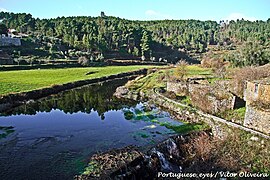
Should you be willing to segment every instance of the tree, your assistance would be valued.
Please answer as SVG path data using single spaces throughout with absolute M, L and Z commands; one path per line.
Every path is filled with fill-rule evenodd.
M 103 61 L 104 59 L 104 57 L 102 53 L 100 54 L 99 54 L 96 60 Z
M 240 67 L 255 65 L 263 65 L 269 63 L 270 55 L 270 50 L 266 48 L 258 42 L 254 41 L 250 41 L 250 42 L 245 43 L 241 46 L 237 52 L 235 52 L 226 58 L 235 66 Z
M 14 61 L 17 62 L 18 67 L 19 66 L 21 61 L 24 59 L 21 57 L 17 57 L 19 58 L 14 58 Z
M 151 40 L 148 32 L 147 31 L 143 31 L 143 33 L 140 46 L 141 46 L 142 57 L 143 56 L 148 57 L 150 57 L 150 46 Z
M 187 67 L 188 63 L 186 61 L 182 60 L 180 60 L 177 64 L 176 68 L 175 69 L 174 74 L 176 78 L 177 79 L 181 79 L 179 80 L 184 81 L 184 76 L 188 75 L 187 74 Z
M 89 38 L 88 35 L 84 34 L 83 39 L 82 39 L 84 47 L 89 50 L 90 46 Z
M 2 23 L 0 23 L 0 35 L 4 34 L 7 35 L 8 31 L 8 29 L 6 25 Z
M 91 64 L 94 60 L 94 58 L 91 54 L 90 60 Z
M 33 63 L 36 59 L 36 57 L 32 56 L 34 57 L 31 57 L 25 60 L 31 65 L 29 66 L 33 66 Z
M 134 47 L 133 52 L 134 57 L 135 56 L 139 56 L 139 49 L 136 47 Z
M 26 32 L 32 31 L 33 36 L 37 35 L 48 36 L 53 36 L 61 40 L 63 45 L 69 49 L 74 48 L 78 51 L 86 50 L 89 51 L 98 51 L 98 53 L 105 53 L 115 51 L 122 51 L 122 54 L 126 55 L 131 52 L 135 56 L 143 56 L 147 59 L 151 59 L 150 50 L 152 50 L 154 54 L 162 48 L 167 46 L 172 49 L 181 49 L 184 51 L 191 51 L 199 53 L 207 51 L 207 45 L 221 44 L 219 48 L 226 48 L 228 42 L 238 46 L 250 40 L 259 42 L 260 46 L 269 49 L 270 41 L 270 18 L 266 21 L 257 21 L 253 22 L 242 20 L 226 22 L 226 28 L 221 28 L 219 24 L 215 21 L 183 20 L 165 21 L 131 21 L 114 17 L 99 18 L 89 17 L 64 17 L 52 19 L 45 19 L 33 18 L 31 14 L 21 13 L 0 12 L 0 19 L 2 19 L 2 30 L 3 28 L 3 23 L 5 27 L 2 31 L 6 32 L 6 27 L 13 28 Z M 41 38 L 38 43 L 43 46 L 49 40 Z M 267 56 L 264 49 L 261 57 Z M 49 50 L 46 46 L 39 49 Z
M 88 66 L 89 64 L 89 59 L 87 57 L 83 56 L 81 56 L 80 58 L 79 56 L 78 63 L 81 64 L 83 66 Z

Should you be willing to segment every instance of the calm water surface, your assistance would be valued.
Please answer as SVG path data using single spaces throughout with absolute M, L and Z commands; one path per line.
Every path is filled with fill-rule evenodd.
M 175 133 L 156 122 L 162 121 L 174 124 L 182 124 L 170 118 L 169 114 L 154 107 L 146 103 L 118 99 L 112 96 L 117 87 L 124 84 L 127 80 L 119 80 L 96 85 L 90 85 L 63 92 L 37 101 L 29 102 L 21 106 L 1 114 L 0 119 L 0 179 L 73 179 L 74 175 L 81 173 L 87 162 L 88 157 L 94 153 L 101 152 L 114 148 L 118 148 L 130 145 L 135 145 L 139 146 L 152 145 Z

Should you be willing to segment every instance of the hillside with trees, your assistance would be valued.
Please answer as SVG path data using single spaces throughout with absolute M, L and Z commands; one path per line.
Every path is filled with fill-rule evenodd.
M 16 13 L 0 12 L 0 18 L 2 21 L 1 29 L 7 28 L 16 30 L 21 33 L 27 34 L 28 38 L 23 38 L 23 48 L 16 48 L 10 49 L 9 53 L 15 58 L 32 55 L 34 59 L 42 58 L 49 59 L 75 59 L 83 56 L 90 60 L 101 60 L 109 58 L 119 57 L 131 59 L 139 59 L 149 61 L 155 61 L 176 62 L 182 59 L 201 59 L 202 53 L 206 54 L 209 59 L 207 52 L 218 51 L 222 51 L 222 56 L 218 56 L 219 59 L 230 61 L 234 66 L 261 65 L 269 63 L 270 26 L 270 18 L 266 21 L 257 21 L 253 22 L 244 20 L 240 20 L 227 22 L 222 21 L 218 23 L 214 21 L 184 20 L 167 20 L 145 21 L 133 21 L 110 16 L 90 17 L 81 16 L 79 17 L 59 17 L 51 19 L 45 19 L 33 18 L 31 14 L 22 13 L 14 14 Z

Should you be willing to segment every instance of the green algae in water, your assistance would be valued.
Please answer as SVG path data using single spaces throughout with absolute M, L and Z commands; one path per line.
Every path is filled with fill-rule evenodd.
M 155 135 L 156 134 L 151 134 L 148 132 L 144 130 L 140 131 L 139 131 L 132 133 L 133 138 L 137 141 L 143 141 L 141 140 L 145 141 L 145 139 L 148 143 L 148 140 L 153 138 Z
M 148 108 L 143 107 L 141 108 L 136 108 L 132 110 L 123 110 L 125 119 L 128 120 L 136 120 L 151 121 L 151 120 L 156 118 L 157 116 L 157 110 L 156 112 L 154 108 L 153 110 Z
M 144 112 L 137 109 L 135 109 L 135 120 L 151 121 L 152 120 L 156 118 L 156 115 L 155 115 L 157 112 L 153 110 L 151 111 Z
M 141 134 L 141 137 L 144 138 L 149 138 L 149 135 L 147 134 Z
M 15 132 L 14 127 L 11 126 L 5 127 L 0 126 L 0 139 L 3 138 L 5 138 L 10 134 L 14 132 Z
M 158 125 L 166 127 L 167 129 L 171 131 L 172 132 L 165 133 L 165 132 L 160 134 L 169 134 L 173 132 L 178 134 L 190 132 L 195 131 L 199 131 L 210 128 L 205 124 L 198 124 L 200 123 L 192 124 L 188 123 L 186 124 L 182 124 L 169 122 L 165 121 L 164 123 L 164 115 L 160 114 L 155 110 L 157 109 L 151 109 L 143 107 L 140 109 L 141 108 L 136 108 L 132 111 L 134 112 L 130 111 L 126 112 L 125 117 L 128 119 L 141 120 L 146 122 L 150 122 L 154 124 L 158 124 Z M 148 138 L 150 137 L 149 134 L 138 132 L 135 136 L 144 138 Z M 147 126 L 143 129 L 148 129 L 146 128 L 151 126 Z
M 126 120 L 130 120 L 134 118 L 134 113 L 131 111 L 125 111 L 124 114 L 124 116 Z
M 151 139 L 149 143 L 149 144 L 154 145 L 156 144 L 156 141 L 152 139 Z
M 177 133 L 185 133 L 193 131 L 199 131 L 210 128 L 205 124 L 191 124 L 177 125 L 173 125 L 170 123 L 166 122 L 162 122 L 158 124 L 162 125 L 160 126 L 165 126 L 167 128 L 172 130 Z
M 152 119 L 151 122 L 153 123 L 157 123 L 160 122 L 156 119 Z
M 84 170 L 85 167 L 87 163 L 85 162 L 84 158 L 80 157 L 81 158 L 78 158 L 72 161 L 71 164 L 74 168 L 75 166 L 75 172 L 79 172 L 80 175 Z
M 95 176 L 95 177 L 99 177 L 100 176 L 101 168 L 100 164 L 96 161 L 92 160 L 94 161 L 90 161 L 87 167 L 86 167 L 84 172 L 82 173 L 85 175 L 89 175 L 91 174 Z
M 151 136 L 147 133 L 143 132 L 138 132 L 137 135 L 143 138 L 149 138 Z

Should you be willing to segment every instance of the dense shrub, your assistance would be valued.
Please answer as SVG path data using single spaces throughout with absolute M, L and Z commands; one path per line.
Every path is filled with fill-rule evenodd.
M 174 69 L 174 74 L 175 78 L 180 80 L 183 81 L 185 76 L 187 75 L 188 71 L 187 72 L 187 67 L 188 63 L 186 61 L 182 60 L 180 60 L 177 64 L 175 71 Z

